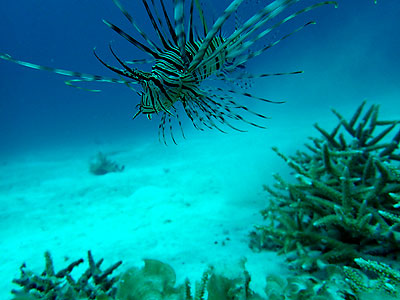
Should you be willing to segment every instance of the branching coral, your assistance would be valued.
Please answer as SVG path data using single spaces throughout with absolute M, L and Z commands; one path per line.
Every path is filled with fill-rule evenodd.
M 364 299 L 372 299 L 371 295 L 377 296 L 373 299 L 377 299 L 386 296 L 386 299 L 397 299 L 400 295 L 400 271 L 395 270 L 390 266 L 384 263 L 376 261 L 368 260 L 361 258 L 356 258 L 354 261 L 364 272 L 354 268 L 345 266 L 343 269 L 347 281 L 353 290 Z M 370 273 L 367 276 L 366 272 Z
M 21 286 L 22 290 L 12 290 L 13 300 L 65 300 L 78 299 L 87 300 L 91 299 L 100 300 L 194 300 L 261 300 L 263 299 L 249 288 L 251 277 L 242 264 L 243 272 L 242 276 L 237 276 L 233 278 L 229 278 L 217 272 L 211 267 L 204 272 L 200 282 L 196 282 L 193 294 L 189 280 L 182 284 L 176 286 L 176 273 L 170 265 L 153 259 L 145 259 L 143 268 L 132 267 L 120 275 L 110 278 L 109 277 L 122 262 L 118 262 L 103 271 L 99 270 L 103 260 L 95 262 L 89 250 L 88 255 L 89 268 L 82 274 L 78 280 L 74 280 L 70 273 L 83 262 L 83 258 L 75 261 L 64 269 L 55 272 L 49 251 L 45 253 L 46 266 L 44 271 L 39 275 L 26 269 L 25 263 L 21 267 L 21 277 L 12 281 Z
M 73 279 L 71 272 L 85 260 L 80 259 L 69 264 L 65 269 L 55 272 L 52 259 L 49 252 L 45 252 L 45 270 L 39 275 L 27 269 L 25 263 L 20 267 L 21 277 L 13 280 L 13 283 L 20 285 L 23 288 L 19 290 L 11 290 L 15 300 L 35 300 L 39 299 L 52 300 L 77 299 L 95 299 L 99 300 L 114 299 L 116 288 L 115 284 L 118 279 L 117 277 L 108 278 L 123 262 L 119 261 L 103 271 L 100 269 L 103 259 L 95 262 L 90 251 L 88 253 L 88 262 L 89 266 L 87 270 L 82 274 L 78 280 Z
M 400 121 L 386 121 L 378 120 L 379 105 L 372 105 L 362 116 L 364 101 L 350 120 L 346 120 L 339 112 L 332 110 L 339 120 L 338 124 L 330 133 L 315 124 L 315 128 L 320 132 L 323 138 L 311 138 L 312 145 L 306 145 L 308 151 L 299 151 L 293 156 L 287 157 L 276 148 L 273 149 L 295 172 L 296 183 L 288 183 L 278 175 L 274 175 L 276 182 L 273 188 L 265 186 L 265 190 L 272 196 L 266 209 L 261 212 L 267 223 L 256 227 L 258 231 L 259 247 L 267 247 L 274 246 L 280 248 L 281 253 L 287 254 L 289 260 L 306 270 L 320 269 L 330 263 L 340 263 L 350 266 L 354 265 L 354 258 L 363 258 L 377 256 L 397 256 L 400 252 L 400 220 L 396 209 L 399 205 L 400 180 L 398 163 L 400 155 L 397 151 L 400 139 L 400 129 L 389 139 L 389 135 L 397 128 Z

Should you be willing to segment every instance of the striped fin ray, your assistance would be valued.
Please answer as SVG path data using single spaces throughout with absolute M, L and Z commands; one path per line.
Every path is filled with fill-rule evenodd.
M 186 57 L 186 52 L 185 48 L 186 42 L 186 38 L 184 30 L 184 0 L 174 0 L 174 12 L 175 28 L 175 32 L 178 39 L 178 43 L 177 45 L 179 48 L 181 57 L 184 58 Z
M 208 29 L 207 25 L 202 8 L 200 3 L 199 0 L 195 0 L 196 7 L 198 11 L 200 18 L 200 19 L 202 23 L 204 32 L 204 36 L 206 36 L 208 33 Z
M 214 122 L 213 118 L 223 124 L 222 118 L 218 119 L 217 112 L 211 108 L 204 105 L 204 101 L 187 101 L 186 103 L 185 110 L 187 114 L 192 121 L 192 123 L 197 130 L 204 131 L 203 125 L 209 129 L 215 128 L 219 130 L 220 132 L 227 133 L 227 132 L 223 130 Z
M 169 130 L 171 138 L 173 141 L 176 146 L 177 144 L 173 134 L 173 130 L 172 126 L 171 115 L 167 115 L 168 118 Z M 165 113 L 164 115 L 166 115 Z
M 158 133 L 159 141 L 165 143 L 163 144 L 167 145 L 166 132 L 167 127 L 171 138 L 175 145 L 177 145 L 177 143 L 173 133 L 173 121 L 171 117 L 171 114 L 163 113 L 158 128 Z M 173 109 L 174 115 L 176 118 L 181 131 L 182 137 L 185 139 L 184 131 L 183 130 L 182 123 L 179 117 L 178 112 L 175 107 Z M 166 123 L 167 123 L 168 121 L 168 127 Z
M 234 0 L 225 10 L 221 16 L 217 20 L 204 39 L 199 50 L 193 59 L 189 67 L 189 72 L 193 72 L 198 66 L 202 61 L 207 50 L 211 42 L 219 31 L 220 29 L 233 12 L 235 12 L 239 6 L 244 0 Z
M 158 36 L 164 47 L 165 48 L 167 48 L 169 46 L 163 35 L 163 34 L 159 28 L 151 11 L 146 0 L 142 0 L 142 2 L 145 7 L 147 13 L 152 25 L 156 32 Z
M 139 82 L 145 80 L 145 72 L 139 71 L 134 70 L 128 67 L 124 69 L 120 69 L 112 66 L 103 61 L 97 54 L 95 49 L 93 49 L 93 53 L 95 56 L 100 62 L 102 64 L 107 68 L 112 71 L 122 76 L 127 77 Z M 122 65 L 123 63 L 115 54 L 112 50 L 111 45 L 110 47 L 111 51 L 114 56 Z
M 209 115 L 216 119 L 220 123 L 240 132 L 247 132 L 247 130 L 244 130 L 237 127 L 231 124 L 228 120 L 232 119 L 233 120 L 239 120 L 238 114 L 234 113 L 232 110 L 232 108 L 226 105 L 221 105 L 223 104 L 219 103 L 212 99 L 212 95 L 206 97 L 207 103 L 206 101 L 202 101 L 203 106 L 203 110 L 205 108 L 209 110 L 204 110 L 206 113 L 207 118 Z M 212 122 L 211 125 L 215 127 L 215 123 Z M 209 105 L 207 102 L 210 102 L 213 106 Z M 217 129 L 221 130 L 221 129 L 217 127 Z
M 162 33 L 164 37 L 165 36 L 166 37 L 167 35 L 164 27 L 163 22 L 158 12 L 158 10 L 156 6 L 156 4 L 154 0 L 150 0 L 156 17 Z
M 250 121 L 249 121 L 234 111 L 237 109 L 245 110 L 247 112 L 263 119 L 267 119 L 268 117 L 254 112 L 241 105 L 238 104 L 232 100 L 228 101 L 226 96 L 219 96 L 215 94 L 208 94 L 206 95 L 194 93 L 190 97 L 184 106 L 186 112 L 196 129 L 203 130 L 202 125 L 210 129 L 215 128 L 224 133 L 227 133 L 217 125 L 215 121 L 223 125 L 225 125 L 237 131 L 246 132 L 246 130 L 243 130 L 235 126 L 228 120 L 241 121 L 253 126 L 260 128 L 265 128 L 265 127 Z M 213 100 L 214 96 L 219 99 L 219 101 Z
M 163 0 L 160 0 L 160 1 L 162 8 L 165 20 L 167 24 L 167 26 L 173 41 L 174 41 L 175 45 L 179 44 L 178 43 L 178 39 L 176 35 L 173 27 L 170 20 L 166 10 L 165 5 Z
M 125 9 L 118 0 L 113 0 L 114 3 L 128 20 L 134 27 L 139 33 L 147 42 L 152 48 L 153 46 L 153 50 L 159 51 L 162 49 L 159 49 L 156 45 L 147 35 L 144 31 L 140 29 L 136 23 L 133 18 Z
M 133 79 L 140 82 L 146 79 L 143 71 L 138 71 L 135 69 L 130 68 L 127 64 L 118 57 L 114 51 L 110 42 L 109 47 L 109 48 L 112 54 L 125 70 L 123 76 L 125 76 Z M 98 58 L 96 54 L 95 54 L 97 58 Z M 127 71 L 127 75 L 126 73 Z
M 126 84 L 137 83 L 132 81 L 107 77 L 85 73 L 55 68 L 40 65 L 18 60 L 13 58 L 7 54 L 0 54 L 0 58 L 23 66 L 34 69 L 48 71 L 54 73 L 60 74 L 61 75 L 73 77 L 77 77 L 77 79 L 73 79 L 64 82 L 68 85 L 80 89 L 95 92 L 101 91 L 99 90 L 93 90 L 84 88 L 74 85 L 74 82 L 104 82 Z
M 158 56 L 158 52 L 154 51 L 148 47 L 138 41 L 131 36 L 115 25 L 103 19 L 103 22 L 109 27 L 127 40 L 139 49 L 149 54 L 155 58 L 159 57 Z
M 266 23 L 277 16 L 286 9 L 300 0 L 277 0 L 268 5 L 261 10 L 254 16 L 245 22 L 229 39 L 228 43 L 234 42 L 229 46 L 232 47 L 242 44 L 244 40 Z
M 337 3 L 333 1 L 324 1 L 307 7 L 290 15 L 262 32 L 252 39 L 242 44 L 238 44 L 239 40 L 240 42 L 248 36 L 248 34 L 244 35 L 238 39 L 235 43 L 239 49 L 235 51 L 235 49 L 227 55 L 227 59 L 234 58 L 241 54 L 254 44 L 257 41 L 262 38 L 273 30 L 277 28 L 284 23 L 285 23 L 301 14 L 309 11 L 323 5 L 332 4 L 337 5 Z M 286 38 L 302 29 L 306 26 L 311 24 L 315 24 L 315 22 L 308 22 L 308 23 L 288 34 L 279 40 L 276 44 Z M 264 47 L 268 49 L 272 47 Z M 239 61 L 236 65 L 240 64 Z
M 228 98 L 226 95 L 224 90 L 220 89 L 217 91 L 222 92 L 223 96 L 215 94 L 212 94 L 212 97 L 215 97 L 220 99 L 222 103 L 226 103 L 230 108 L 231 109 L 240 109 L 245 111 L 262 119 L 270 119 L 270 118 L 264 115 L 251 110 L 245 106 L 238 103 L 231 99 L 228 100 Z M 238 114 L 234 114 L 234 119 L 242 121 L 248 124 L 256 127 L 265 129 L 266 127 L 247 120 Z M 210 92 L 213 90 L 209 90 Z
M 186 38 L 189 42 L 190 43 L 194 43 L 194 37 L 193 20 L 193 14 L 194 4 L 194 0 L 191 1 L 190 10 L 190 15 L 188 29 L 187 34 L 187 38 Z
M 229 89 L 216 88 L 216 90 L 220 91 L 221 92 L 227 92 L 229 93 L 242 95 L 246 97 L 255 99 L 266 102 L 271 103 L 278 104 L 282 104 L 286 102 L 284 101 L 277 101 L 266 99 L 267 98 L 258 97 L 246 92 L 240 92 L 235 90 Z
M 252 79 L 263 78 L 273 76 L 293 75 L 300 74 L 304 73 L 304 71 L 292 71 L 294 72 L 289 72 L 271 73 L 253 74 L 245 73 L 238 75 L 234 76 L 230 75 L 228 78 L 225 74 L 216 75 L 219 77 L 221 77 L 225 80 L 226 80 L 234 82 L 234 80 L 241 79 Z
M 175 107 L 171 107 L 173 108 L 173 112 L 176 117 L 176 118 L 178 122 L 178 124 L 181 130 L 182 137 L 185 139 L 186 139 L 183 129 L 182 123 L 177 110 Z
M 238 57 L 236 56 L 234 63 L 226 68 L 227 71 L 233 70 L 239 65 L 243 64 L 249 60 L 250 59 L 261 54 L 267 50 L 273 47 L 279 43 L 292 35 L 297 32 L 301 30 L 305 27 L 312 24 L 315 24 L 314 20 L 309 22 L 287 34 L 281 38 L 256 51 L 251 52 L 245 55 L 240 56 Z
M 167 146 L 167 144 L 165 136 L 165 130 L 166 114 L 163 114 L 161 117 L 161 119 L 158 128 L 158 132 L 159 142 L 163 141 L 166 146 Z M 161 136 L 162 134 L 162 138 L 161 140 Z
M 264 24 L 272 18 L 276 16 L 289 6 L 299 1 L 300 0 L 276 0 L 263 8 L 255 15 L 249 19 L 237 30 L 230 35 L 213 53 L 204 60 L 200 62 L 198 68 L 206 64 L 217 56 L 222 51 L 226 48 L 232 49 L 237 45 L 241 45 L 242 41 L 251 34 L 254 30 Z
M 251 33 L 265 23 L 275 17 L 286 8 L 300 0 L 287 0 L 279 1 L 277 0 L 267 6 L 256 15 L 248 20 L 237 32 L 235 32 L 218 47 L 213 53 L 200 63 L 198 67 L 205 65 L 217 56 L 218 56 L 220 51 L 227 47 L 229 50 L 226 59 L 235 59 L 235 63 L 225 68 L 227 71 L 235 69 L 239 65 L 243 64 L 248 60 L 260 54 L 307 26 L 315 22 L 309 22 L 298 28 L 280 39 L 257 51 L 250 53 L 238 58 L 238 56 L 245 51 L 257 41 L 277 27 L 301 14 L 323 5 L 332 4 L 336 7 L 337 3 L 334 1 L 324 1 L 307 7 L 292 14 L 268 28 L 249 41 L 243 43 L 244 39 L 248 38 Z M 249 32 L 246 30 L 252 28 Z
M 206 109 L 199 103 L 204 101 L 200 99 L 206 98 L 198 89 L 194 89 L 187 95 L 188 97 L 182 103 L 187 116 L 188 116 L 192 123 L 195 128 L 202 131 L 205 129 L 201 126 L 203 125 L 210 129 L 215 128 L 224 133 L 227 133 L 216 125 L 212 118 L 214 115 L 214 110 Z M 204 117 L 203 115 L 201 112 L 204 112 Z
M 133 60 L 125 61 L 126 64 L 145 64 L 154 63 L 154 59 L 135 59 Z

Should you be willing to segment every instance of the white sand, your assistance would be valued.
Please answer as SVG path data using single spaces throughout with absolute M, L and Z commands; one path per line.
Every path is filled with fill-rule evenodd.
M 88 146 L 33 151 L 3 160 L 0 169 L 0 236 L 1 266 L 0 299 L 10 299 L 10 288 L 18 288 L 11 283 L 12 278 L 19 277 L 19 267 L 24 261 L 30 269 L 40 272 L 44 269 L 43 253 L 47 250 L 51 252 L 57 269 L 63 268 L 73 260 L 86 256 L 87 250 L 91 249 L 96 259 L 105 257 L 105 267 L 121 259 L 124 263 L 121 270 L 142 264 L 142 258 L 158 259 L 173 265 L 180 283 L 188 276 L 191 280 L 198 280 L 208 264 L 235 266 L 244 256 L 247 260 L 247 267 L 253 278 L 253 288 L 259 291 L 263 288 L 266 274 L 287 272 L 282 258 L 268 252 L 254 253 L 248 247 L 248 233 L 253 229 L 253 225 L 261 222 L 259 210 L 265 207 L 266 196 L 262 189 L 262 184 L 271 182 L 271 174 L 286 166 L 269 148 L 276 144 L 286 151 L 295 142 L 291 130 L 282 131 L 277 128 L 253 133 L 237 134 L 231 132 L 227 135 L 216 132 L 207 133 L 193 132 L 186 141 L 181 141 L 179 145 L 166 147 L 157 142 L 139 145 L 134 145 L 121 141 L 119 145 Z M 106 152 L 116 152 L 110 158 L 126 166 L 124 172 L 95 176 L 88 172 L 88 159 L 99 150 Z M 304 140 L 304 135 L 298 134 L 297 138 Z
M 269 122 L 269 129 L 242 133 L 223 134 L 216 131 L 200 132 L 190 131 L 186 140 L 181 139 L 178 146 L 172 145 L 167 147 L 156 140 L 156 132 L 146 141 L 137 141 L 134 134 L 125 140 L 108 138 L 109 144 L 100 145 L 89 142 L 85 145 L 65 147 L 55 145 L 42 150 L 29 148 L 22 154 L 1 158 L 0 163 L 0 288 L 0 299 L 11 299 L 10 289 L 18 287 L 10 282 L 19 276 L 19 266 L 25 261 L 29 269 L 40 272 L 44 269 L 43 251 L 50 250 L 57 269 L 61 269 L 75 259 L 86 258 L 87 250 L 92 250 L 95 259 L 105 258 L 104 267 L 123 259 L 119 271 L 142 264 L 143 257 L 157 259 L 172 265 L 177 274 L 178 283 L 182 283 L 187 276 L 191 281 L 199 280 L 203 271 L 210 265 L 230 268 L 239 273 L 239 262 L 244 258 L 248 259 L 246 266 L 252 277 L 252 288 L 260 293 L 264 290 L 266 274 L 284 274 L 288 272 L 284 259 L 271 252 L 254 253 L 248 246 L 249 240 L 248 235 L 254 225 L 263 222 L 259 211 L 266 206 L 267 196 L 261 185 L 273 183 L 272 174 L 278 172 L 288 179 L 290 170 L 270 148 L 277 145 L 284 154 L 292 154 L 307 141 L 307 136 L 319 136 L 312 125 L 316 120 L 324 128 L 330 130 L 337 122 L 327 108 L 325 113 L 311 112 L 307 115 L 300 114 L 295 120 L 281 114 Z M 113 153 L 109 158 L 125 166 L 124 172 L 95 176 L 89 173 L 88 162 L 98 151 Z M 345 116 L 351 116 L 357 102 Z M 386 109 L 383 114 L 390 118 L 392 114 Z M 80 265 L 82 271 L 87 265 Z

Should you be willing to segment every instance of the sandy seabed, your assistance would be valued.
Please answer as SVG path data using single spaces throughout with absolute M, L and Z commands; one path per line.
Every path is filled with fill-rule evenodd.
M 0 299 L 11 299 L 10 290 L 18 286 L 11 283 L 13 278 L 19 278 L 19 266 L 25 261 L 29 269 L 40 273 L 44 267 L 43 253 L 47 250 L 51 252 L 56 269 L 61 269 L 74 260 L 87 257 L 87 250 L 91 250 L 96 259 L 105 258 L 104 268 L 120 260 L 124 261 L 119 271 L 143 264 L 143 258 L 158 259 L 171 265 L 177 273 L 177 283 L 182 283 L 187 277 L 193 282 L 200 279 L 203 272 L 210 264 L 222 269 L 240 272 L 240 260 L 247 259 L 246 267 L 252 276 L 252 288 L 261 293 L 264 287 L 266 274 L 284 274 L 288 270 L 283 258 L 272 252 L 255 253 L 249 247 L 249 234 L 254 225 L 263 222 L 259 211 L 266 206 L 267 196 L 261 185 L 272 183 L 272 173 L 288 173 L 285 163 L 271 150 L 271 146 L 279 146 L 283 152 L 291 151 L 305 141 L 306 132 L 287 130 L 282 131 L 277 128 L 253 133 L 231 133 L 227 135 L 219 133 L 193 133 L 191 139 L 183 141 L 177 146 L 166 147 L 156 141 L 138 145 L 128 141 L 115 141 L 111 144 L 62 147 L 52 149 L 29 151 L 15 156 L 2 159 L 0 169 L 0 263 L 1 267 Z M 88 160 L 99 151 L 109 154 L 111 159 L 125 166 L 125 170 L 120 173 L 110 173 L 103 176 L 95 176 L 89 172 Z M 80 265 L 82 271 L 87 265 Z

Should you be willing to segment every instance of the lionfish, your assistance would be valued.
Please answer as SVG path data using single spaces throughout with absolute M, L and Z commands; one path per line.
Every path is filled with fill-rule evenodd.
M 153 114 L 160 115 L 159 132 L 159 139 L 166 143 L 166 131 L 169 131 L 172 141 L 176 144 L 172 127 L 173 119 L 178 123 L 184 138 L 185 138 L 177 107 L 179 103 L 196 129 L 215 128 L 224 133 L 224 125 L 239 131 L 246 131 L 236 126 L 237 121 L 261 128 L 265 127 L 244 117 L 243 114 L 261 119 L 268 119 L 265 115 L 253 111 L 233 99 L 234 95 L 272 103 L 283 103 L 283 101 L 274 101 L 255 96 L 245 91 L 229 87 L 204 86 L 204 81 L 210 79 L 233 83 L 239 80 L 302 73 L 302 71 L 282 73 L 252 75 L 243 70 L 246 62 L 264 52 L 303 28 L 316 22 L 311 21 L 256 50 L 250 49 L 255 43 L 282 25 L 299 15 L 318 7 L 329 4 L 337 5 L 336 1 L 326 1 L 315 3 L 276 21 L 278 15 L 301 0 L 275 0 L 266 5 L 241 25 L 236 27 L 232 34 L 222 34 L 222 27 L 238 10 L 244 0 L 233 0 L 211 26 L 207 25 L 205 14 L 199 0 L 191 0 L 188 10 L 189 14 L 185 19 L 185 0 L 173 0 L 173 14 L 166 9 L 165 0 L 160 0 L 158 5 L 152 0 L 141 0 L 158 39 L 157 41 L 150 39 L 147 33 L 138 26 L 133 17 L 118 0 L 113 0 L 114 3 L 141 37 L 141 41 L 110 22 L 103 20 L 105 24 L 134 46 L 148 55 L 149 59 L 124 60 L 118 56 L 110 44 L 109 49 L 120 66 L 116 67 L 111 65 L 98 56 L 94 47 L 93 52 L 95 57 L 108 69 L 119 75 L 118 78 L 114 78 L 48 67 L 14 59 L 9 54 L 0 54 L 0 58 L 31 68 L 47 71 L 76 78 L 64 82 L 69 85 L 84 89 L 75 85 L 78 82 L 107 82 L 125 84 L 141 97 L 133 119 L 142 114 L 151 119 Z M 152 64 L 151 72 L 145 72 L 131 65 L 145 62 Z M 196 9 L 202 33 L 196 28 L 193 18 Z M 135 89 L 132 85 L 140 85 L 140 90 Z

